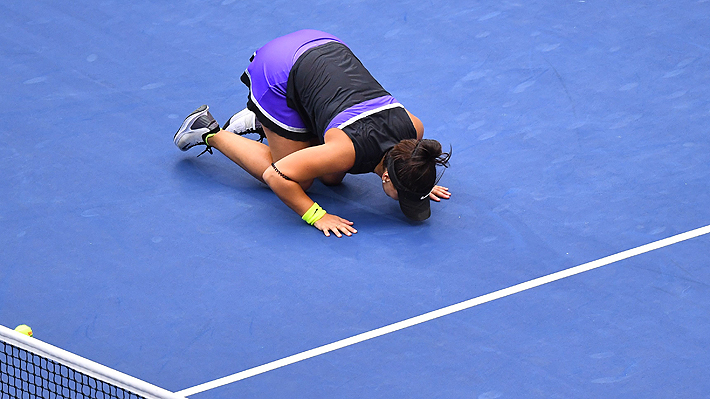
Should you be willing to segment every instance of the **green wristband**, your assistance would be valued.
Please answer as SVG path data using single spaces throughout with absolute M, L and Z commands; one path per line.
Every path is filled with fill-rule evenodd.
M 312 206 L 305 213 L 301 218 L 310 225 L 312 225 L 323 217 L 327 212 L 321 208 L 318 204 L 314 202 Z
M 216 135 L 218 133 L 209 133 L 211 134 L 207 134 L 204 138 L 205 145 L 208 147 L 211 147 L 208 142 L 208 139 Z

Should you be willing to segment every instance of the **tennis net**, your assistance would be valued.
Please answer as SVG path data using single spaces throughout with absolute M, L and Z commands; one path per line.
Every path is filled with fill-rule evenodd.
M 60 398 L 85 399 L 185 399 L 183 397 L 120 372 L 2 326 L 0 326 L 0 399 L 32 399 L 36 398 L 51 399 Z

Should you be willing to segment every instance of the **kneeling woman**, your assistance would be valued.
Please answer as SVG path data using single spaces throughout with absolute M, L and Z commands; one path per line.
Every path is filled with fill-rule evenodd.
M 411 114 L 376 81 L 352 52 L 335 36 L 315 30 L 303 30 L 275 39 L 256 51 L 241 79 L 249 88 L 247 108 L 232 116 L 222 130 L 205 105 L 186 118 L 174 137 L 175 144 L 184 151 L 197 145 L 206 145 L 206 151 L 216 148 L 256 178 L 266 183 L 281 200 L 305 220 L 328 236 L 332 233 L 339 237 L 356 233 L 353 222 L 328 213 L 308 197 L 305 191 L 317 177 L 327 185 L 339 184 L 347 172 L 354 174 L 373 172 L 381 177 L 385 194 L 399 201 L 402 212 L 410 219 L 420 221 L 430 217 L 430 199 L 435 201 L 450 197 L 449 189 L 437 185 L 436 165 L 447 166 L 450 154 L 442 152 L 441 144 L 434 140 L 423 140 L 423 126 L 420 120 Z M 241 136 L 248 133 L 258 133 L 267 139 L 269 146 Z

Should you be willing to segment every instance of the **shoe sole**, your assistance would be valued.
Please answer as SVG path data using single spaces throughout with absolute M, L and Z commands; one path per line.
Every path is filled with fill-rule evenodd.
M 206 105 L 203 105 L 197 109 L 187 116 L 183 123 L 174 136 L 174 142 L 177 147 L 182 151 L 186 151 L 193 146 L 184 146 L 182 147 L 178 144 L 184 135 L 186 131 L 192 124 L 197 119 L 206 111 L 210 108 Z

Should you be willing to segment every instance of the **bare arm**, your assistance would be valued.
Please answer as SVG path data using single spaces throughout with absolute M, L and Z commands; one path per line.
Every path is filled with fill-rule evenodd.
M 423 138 L 424 128 L 423 124 L 420 119 L 415 116 L 408 111 L 407 112 L 417 132 L 417 139 L 420 140 Z
M 337 129 L 331 129 L 326 134 L 325 144 L 311 147 L 294 152 L 275 163 L 278 170 L 292 180 L 288 180 L 280 175 L 271 167 L 267 168 L 263 175 L 263 179 L 280 199 L 295 212 L 300 216 L 304 214 L 315 203 L 305 192 L 298 182 L 308 181 L 318 177 L 346 171 L 351 168 L 355 160 L 354 148 L 349 138 L 341 131 Z M 350 235 L 356 231 L 352 226 L 352 222 L 331 214 L 327 214 L 313 225 L 327 236 L 332 232 L 339 237 L 343 234 Z
M 439 202 L 443 199 L 449 199 L 451 196 L 450 190 L 446 187 L 436 185 L 432 190 L 430 194 L 430 199 Z M 415 116 L 408 111 L 407 112 L 417 132 L 417 139 L 420 140 L 423 138 L 424 129 L 423 124 L 420 119 Z

